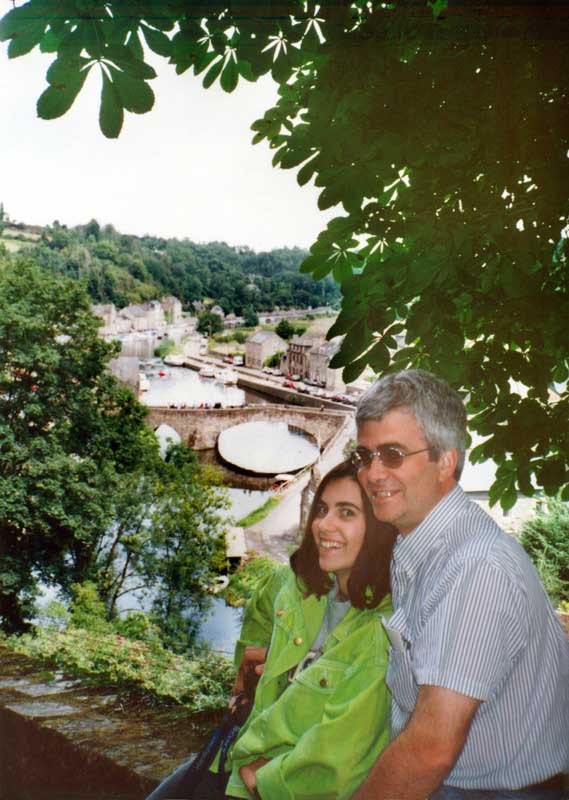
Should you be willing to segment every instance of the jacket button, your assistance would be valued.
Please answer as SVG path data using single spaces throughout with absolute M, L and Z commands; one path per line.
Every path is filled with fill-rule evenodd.
M 302 644 L 302 638 L 297 636 L 293 640 L 295 645 L 298 646 Z
M 326 678 L 321 678 L 319 682 L 319 683 L 322 688 L 326 688 L 328 686 L 328 682 Z
M 282 617 L 284 614 L 284 610 L 282 609 L 278 609 L 276 613 L 276 614 L 278 617 Z

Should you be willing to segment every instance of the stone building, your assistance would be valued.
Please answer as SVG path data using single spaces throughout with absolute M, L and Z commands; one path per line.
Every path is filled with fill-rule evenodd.
M 340 349 L 341 341 L 341 337 L 337 337 L 330 341 L 323 340 L 315 343 L 309 353 L 309 378 L 325 387 L 328 391 L 335 391 L 341 393 L 345 391 L 345 384 L 342 378 L 342 369 L 332 369 L 328 366 L 332 358 Z
M 163 307 L 159 301 L 154 300 L 149 302 L 141 304 L 131 304 L 120 311 L 118 317 L 130 321 L 131 330 L 139 332 L 161 329 L 166 325 L 166 319 Z
M 289 346 L 286 355 L 285 367 L 287 372 L 291 374 L 298 374 L 302 379 L 310 377 L 310 363 L 309 356 L 311 349 L 324 341 L 322 337 L 315 337 L 308 334 L 304 334 L 301 336 L 293 336 L 289 343 Z
M 104 336 L 115 332 L 115 328 L 117 316 L 117 310 L 113 303 L 109 304 L 100 304 L 92 306 L 92 313 L 102 319 L 103 324 L 99 330 L 100 335 Z
M 182 319 L 182 305 L 179 299 L 174 296 L 166 296 L 162 298 L 161 304 L 168 322 L 174 325 L 178 324 Z
M 273 331 L 258 330 L 248 338 L 245 344 L 245 349 L 246 355 L 245 360 L 246 366 L 258 369 L 261 369 L 267 359 L 273 355 L 280 351 L 284 353 L 286 350 L 286 342 Z

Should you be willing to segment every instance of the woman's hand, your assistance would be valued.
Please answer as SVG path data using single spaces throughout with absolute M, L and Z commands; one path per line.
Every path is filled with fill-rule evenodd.
M 256 771 L 269 762 L 269 759 L 259 758 L 254 761 L 244 766 L 239 769 L 239 774 L 252 798 L 260 798 L 256 788 L 257 783 L 256 776 Z

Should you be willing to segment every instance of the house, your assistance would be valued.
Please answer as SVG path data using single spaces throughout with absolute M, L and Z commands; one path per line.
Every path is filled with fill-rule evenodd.
M 257 369 L 261 369 L 267 359 L 278 352 L 286 352 L 286 342 L 273 331 L 262 330 L 258 330 L 246 339 L 245 348 L 245 360 L 246 366 Z
M 115 332 L 115 327 L 117 316 L 117 310 L 113 303 L 109 304 L 100 304 L 92 306 L 92 313 L 103 320 L 103 324 L 99 330 L 99 334 L 103 336 Z
M 345 384 L 342 378 L 342 369 L 330 369 L 329 364 L 333 356 L 339 351 L 342 339 L 340 337 L 335 337 L 333 340 L 317 342 L 309 352 L 309 373 L 308 377 L 312 380 L 324 386 L 327 390 L 342 393 L 345 391 Z
M 166 296 L 162 298 L 161 304 L 165 314 L 165 316 L 169 324 L 175 325 L 182 321 L 182 305 L 179 299 L 174 296 Z
M 153 300 L 149 302 L 141 304 L 131 304 L 120 311 L 118 317 L 129 321 L 131 330 L 140 332 L 160 329 L 165 326 L 166 320 L 162 305 L 158 300 Z
M 285 370 L 289 373 L 298 375 L 302 378 L 308 378 L 310 375 L 310 366 L 309 355 L 312 348 L 319 345 L 325 340 L 321 337 L 315 337 L 308 334 L 304 334 L 301 336 L 293 336 L 289 344 L 285 362 Z

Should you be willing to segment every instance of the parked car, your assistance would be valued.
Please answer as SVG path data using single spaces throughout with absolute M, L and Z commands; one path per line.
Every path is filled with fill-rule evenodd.
M 308 394 L 310 393 L 310 389 L 305 384 L 301 383 L 296 386 L 298 392 Z
M 221 359 L 224 363 L 233 364 L 233 357 L 229 356 L 225 356 Z
M 244 361 L 243 356 L 238 355 L 240 356 L 234 356 L 232 360 L 233 365 L 236 366 L 242 366 L 244 365 Z
M 296 384 L 291 380 L 287 379 L 284 380 L 283 387 L 288 388 L 296 390 L 297 388 Z

